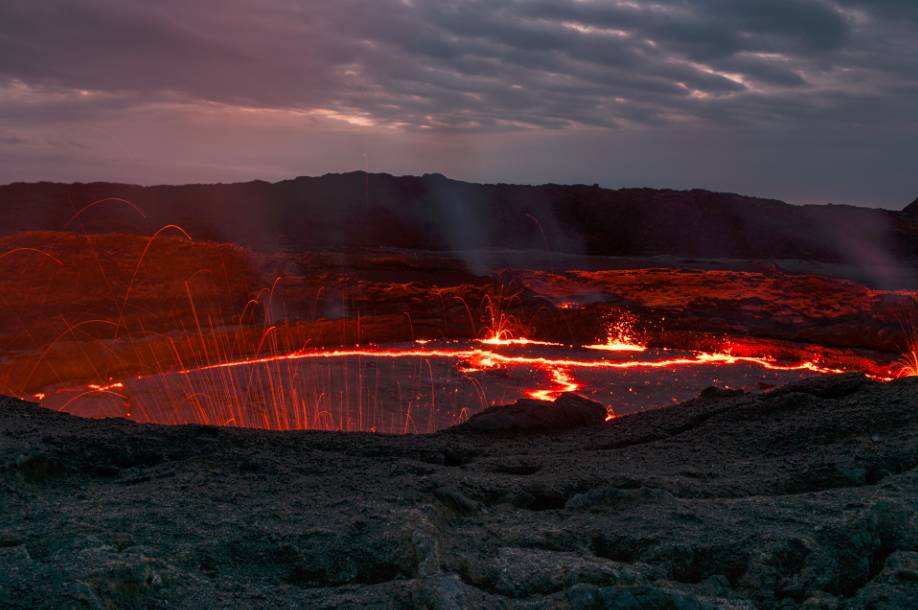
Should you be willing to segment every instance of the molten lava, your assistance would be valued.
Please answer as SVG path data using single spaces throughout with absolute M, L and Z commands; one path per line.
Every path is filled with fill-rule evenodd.
M 711 384 L 752 389 L 768 387 L 807 376 L 859 371 L 884 380 L 918 373 L 918 340 L 893 369 L 864 358 L 839 361 L 800 345 L 798 352 L 725 340 L 675 349 L 647 331 L 648 324 L 616 306 L 585 308 L 564 300 L 556 307 L 522 302 L 521 289 L 510 290 L 501 282 L 427 287 L 387 276 L 406 271 L 402 260 L 371 288 L 354 289 L 351 276 L 336 277 L 323 266 L 302 276 L 286 275 L 286 269 L 312 266 L 312 259 L 260 258 L 233 245 L 195 242 L 184 228 L 169 224 L 145 237 L 73 233 L 30 234 L 8 239 L 0 258 L 0 277 L 11 284 L 0 295 L 0 332 L 8 349 L 0 363 L 0 391 L 39 401 L 46 407 L 94 417 L 124 416 L 138 421 L 171 424 L 194 423 L 279 429 L 361 430 L 397 433 L 430 432 L 458 422 L 489 405 L 509 403 L 522 396 L 549 402 L 565 392 L 579 392 L 608 406 L 610 417 L 685 400 Z M 143 220 L 144 212 L 126 200 L 110 199 L 83 206 L 68 221 L 78 224 L 105 205 L 127 206 Z M 287 308 L 292 302 L 302 307 L 291 315 Z M 269 273 L 257 265 L 278 265 Z M 2 295 L 17 294 L 15 303 Z
M 590 397 L 623 384 L 617 372 L 667 370 L 671 376 L 681 369 L 702 371 L 680 391 L 685 399 L 711 383 L 710 373 L 743 365 L 783 373 L 839 374 L 847 371 L 810 361 L 782 363 L 768 357 L 738 356 L 723 352 L 700 352 L 675 355 L 665 350 L 649 350 L 620 359 L 590 358 L 588 349 L 524 340 L 499 344 L 487 349 L 463 342 L 420 343 L 352 348 L 303 350 L 214 363 L 120 381 L 62 389 L 47 395 L 42 404 L 62 410 L 73 410 L 94 398 L 121 402 L 115 411 L 118 415 L 158 423 L 198 423 L 284 429 L 318 428 L 322 429 L 430 432 L 459 422 L 472 411 L 513 399 L 513 387 L 520 387 L 519 393 L 534 399 L 552 401 L 564 392 L 586 392 Z M 380 386 L 394 383 L 398 388 L 397 401 L 405 410 L 397 416 L 380 404 L 387 399 Z M 392 368 L 392 374 L 381 374 L 382 362 L 406 363 Z M 456 385 L 455 394 L 442 393 L 443 383 Z M 611 418 L 619 408 L 614 401 L 608 407 Z M 303 368 L 308 363 L 316 363 L 320 368 Z M 589 373 L 590 381 L 578 378 Z M 652 378 L 642 373 L 645 382 Z
M 546 401 L 552 401 L 559 397 L 562 393 L 569 392 L 576 392 L 582 385 L 575 381 L 567 370 L 562 368 L 551 368 L 551 374 L 552 380 L 557 387 L 546 390 L 528 390 L 527 396 L 534 399 Z

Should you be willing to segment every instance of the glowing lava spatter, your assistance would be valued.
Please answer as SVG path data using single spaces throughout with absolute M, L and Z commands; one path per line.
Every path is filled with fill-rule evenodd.
M 619 352 L 646 352 L 647 346 L 637 341 L 634 336 L 634 322 L 631 317 L 623 316 L 615 323 L 609 325 L 605 343 L 588 345 L 583 347 L 593 350 Z
M 525 346 L 529 345 L 536 346 L 544 346 L 563 347 L 564 344 L 555 342 L 536 340 L 525 338 L 502 338 L 496 335 L 483 339 L 478 339 L 477 342 L 485 345 L 496 346 Z

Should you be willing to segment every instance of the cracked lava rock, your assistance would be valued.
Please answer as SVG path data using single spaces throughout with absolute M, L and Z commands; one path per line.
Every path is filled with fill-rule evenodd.
M 171 427 L 135 424 L 124 420 L 86 420 L 10 399 L 0 401 L 0 607 L 619 608 L 918 608 L 918 378 L 883 384 L 846 376 L 804 381 L 763 394 L 711 391 L 680 405 L 605 422 L 591 402 L 569 397 L 540 409 L 579 412 L 565 428 L 536 414 L 527 401 L 516 418 L 506 407 L 487 411 L 459 428 L 424 436 L 261 431 L 193 426 Z

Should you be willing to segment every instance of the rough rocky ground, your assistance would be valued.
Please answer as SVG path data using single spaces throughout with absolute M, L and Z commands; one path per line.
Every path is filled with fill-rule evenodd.
M 88 421 L 7 399 L 0 404 L 0 607 L 135 607 L 724 608 L 918 608 L 918 378 L 880 385 L 854 376 L 810 381 L 758 395 L 706 391 L 700 398 L 675 407 L 569 430 L 487 433 L 465 429 L 416 438 L 327 433 L 276 433 L 215 428 L 143 426 L 120 420 Z

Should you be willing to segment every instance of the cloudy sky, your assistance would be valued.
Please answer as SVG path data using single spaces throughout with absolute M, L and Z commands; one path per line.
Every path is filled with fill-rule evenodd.
M 0 180 L 116 180 L 148 184 L 275 179 L 357 169 L 415 174 L 434 172 L 472 181 L 599 183 L 605 186 L 699 187 L 777 197 L 801 203 L 837 202 L 900 208 L 918 196 L 918 2 L 912 0 L 289 0 L 5 0 L 0 3 Z

